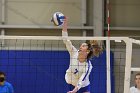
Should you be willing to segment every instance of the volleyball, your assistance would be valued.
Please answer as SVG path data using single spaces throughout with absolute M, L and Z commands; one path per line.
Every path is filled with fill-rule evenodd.
M 63 13 L 59 12 L 55 12 L 52 17 L 52 20 L 51 21 L 55 24 L 53 25 L 59 26 L 63 24 L 65 17 Z

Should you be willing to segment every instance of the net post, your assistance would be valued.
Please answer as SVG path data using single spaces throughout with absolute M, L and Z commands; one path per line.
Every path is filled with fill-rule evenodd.
M 107 85 L 107 93 L 111 93 L 111 81 L 110 68 L 110 37 L 108 37 L 108 39 L 106 41 L 106 52 L 107 50 L 106 55 L 107 58 L 106 59 L 107 64 L 106 64 L 107 78 L 106 87 Z
M 129 38 L 125 40 L 126 46 L 126 56 L 125 69 L 125 75 L 124 79 L 125 77 L 124 84 L 124 93 L 130 93 L 130 82 L 131 70 L 131 66 L 132 52 L 132 43 Z

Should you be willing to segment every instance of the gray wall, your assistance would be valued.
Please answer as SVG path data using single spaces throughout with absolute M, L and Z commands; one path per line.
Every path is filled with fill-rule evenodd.
M 71 24 L 75 25 L 79 25 L 81 22 L 81 16 L 79 16 L 81 13 L 81 5 L 80 0 L 72 0 L 68 1 L 64 0 L 6 0 L 6 23 L 9 24 L 14 24 L 21 25 L 19 24 L 40 25 L 52 25 L 52 23 L 50 21 L 52 16 L 54 12 L 58 12 L 58 11 L 63 13 L 67 16 L 68 16 L 70 20 L 69 20 Z
M 140 11 L 137 9 L 140 9 L 140 1 L 138 0 L 110 0 L 111 6 L 111 16 L 110 14 L 111 18 L 111 22 L 112 26 L 113 26 L 130 27 L 128 26 L 132 27 L 140 27 L 140 17 L 139 17 L 140 15 Z

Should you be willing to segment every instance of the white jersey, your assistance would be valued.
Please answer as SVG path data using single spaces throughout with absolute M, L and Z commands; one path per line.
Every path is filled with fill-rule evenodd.
M 140 90 L 134 86 L 130 88 L 130 93 L 140 93 Z
M 62 32 L 63 40 L 65 44 L 68 51 L 69 51 L 70 57 L 70 63 L 69 67 L 66 72 L 65 79 L 68 84 L 71 84 L 78 87 L 79 90 L 82 86 L 83 87 L 88 86 L 90 84 L 89 80 L 89 76 L 92 69 L 92 65 L 90 61 L 86 62 L 84 62 L 80 63 L 78 60 L 78 50 L 72 45 L 71 41 L 67 39 L 68 35 L 68 33 L 63 31 Z

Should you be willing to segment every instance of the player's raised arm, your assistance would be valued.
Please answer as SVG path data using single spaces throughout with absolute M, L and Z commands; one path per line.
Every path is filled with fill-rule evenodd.
M 68 35 L 67 27 L 68 23 L 68 19 L 69 18 L 65 17 L 64 22 L 62 26 L 62 34 L 63 42 L 65 43 L 66 47 L 70 54 L 71 55 L 75 50 L 76 52 L 76 48 L 74 47 L 69 39 L 67 39 Z
M 64 32 L 67 32 L 68 20 L 68 19 L 69 18 L 65 17 L 64 22 L 62 28 L 63 33 Z

